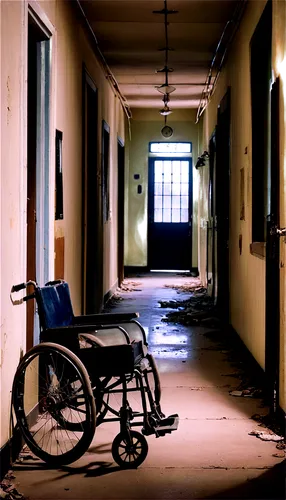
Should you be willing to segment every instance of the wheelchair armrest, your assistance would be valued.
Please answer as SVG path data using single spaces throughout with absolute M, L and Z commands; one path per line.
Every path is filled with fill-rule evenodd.
M 61 344 L 63 342 L 65 346 L 67 342 L 75 348 L 78 344 L 78 335 L 86 333 L 91 335 L 94 331 L 94 336 L 98 332 L 102 331 L 106 332 L 106 336 L 107 338 L 109 331 L 112 337 L 112 330 L 116 330 L 123 342 L 124 343 L 130 344 L 130 339 L 128 334 L 122 326 L 116 325 L 92 325 L 72 325 L 60 327 L 50 328 L 45 330 L 41 332 L 41 342 L 53 342 Z
M 73 323 L 75 325 L 83 325 L 87 324 L 92 325 L 97 325 L 110 324 L 123 323 L 139 317 L 139 313 L 135 312 L 133 313 L 107 313 L 97 314 L 85 315 L 75 316 Z

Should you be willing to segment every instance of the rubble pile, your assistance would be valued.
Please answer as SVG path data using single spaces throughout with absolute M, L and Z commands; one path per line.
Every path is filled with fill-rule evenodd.
M 121 291 L 127 292 L 138 291 L 142 291 L 142 290 L 138 288 L 136 288 L 142 284 L 143 283 L 139 282 L 130 280 L 124 280 L 121 284 L 118 290 Z
M 177 294 L 182 292 L 187 293 L 200 292 L 204 292 L 205 290 L 202 286 L 201 282 L 199 278 L 191 278 L 187 283 L 178 285 L 179 284 L 165 284 L 164 287 L 167 288 L 171 288 L 177 290 Z
M 193 293 L 188 299 L 184 300 L 159 301 L 162 308 L 167 308 L 176 309 L 176 311 L 167 313 L 165 317 L 161 319 L 164 322 L 169 322 L 178 323 L 186 325 L 193 325 L 204 324 L 208 326 L 214 326 L 218 325 L 218 321 L 212 299 L 207 294 L 207 290 L 201 287 L 197 289 L 193 289 Z

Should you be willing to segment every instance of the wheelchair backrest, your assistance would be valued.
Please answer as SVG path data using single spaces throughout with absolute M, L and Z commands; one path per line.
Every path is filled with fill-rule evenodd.
M 72 325 L 74 317 L 68 284 L 64 282 L 58 284 L 45 286 L 37 289 L 37 301 L 39 309 L 39 313 L 41 330 L 45 330 L 49 328 L 54 328 Z

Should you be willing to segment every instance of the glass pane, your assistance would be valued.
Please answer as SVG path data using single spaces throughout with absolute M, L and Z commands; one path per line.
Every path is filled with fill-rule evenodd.
M 154 184 L 154 194 L 157 195 L 162 195 L 162 183 L 158 183 L 158 182 Z
M 188 183 L 189 181 L 189 162 L 185 161 L 182 161 L 181 164 L 181 181 L 185 183 Z
M 154 164 L 155 178 L 155 182 L 162 182 L 162 161 L 157 160 Z
M 173 196 L 172 199 L 172 208 L 175 209 L 179 209 L 180 207 L 180 196 Z
M 181 199 L 181 208 L 188 208 L 188 204 L 189 200 L 188 201 L 188 196 L 182 196 Z
M 181 194 L 187 196 L 188 196 L 189 186 L 188 184 L 181 184 Z
M 167 195 L 171 195 L 171 183 L 166 183 L 168 184 L 164 184 L 164 193 L 162 194 Z
M 174 183 L 176 184 L 172 184 L 172 194 L 175 195 L 180 195 L 180 187 L 181 187 L 180 183 Z
M 155 209 L 154 212 L 154 222 L 162 222 L 162 210 L 160 209 Z
M 173 209 L 172 212 L 172 222 L 180 222 L 180 209 Z
M 172 179 L 173 183 L 177 183 L 180 182 L 180 161 L 173 161 L 173 175 Z
M 155 196 L 154 199 L 154 208 L 157 209 L 162 208 L 162 196 Z
M 172 199 L 171 196 L 165 196 L 164 199 L 164 210 L 168 208 L 171 208 L 171 203 Z
M 163 222 L 171 222 L 171 209 L 164 209 L 163 212 Z
M 159 153 L 187 153 L 191 152 L 191 143 L 169 143 L 163 142 L 165 143 L 158 142 L 160 143 L 151 143 L 150 146 L 150 152 Z
M 171 161 L 164 161 L 163 170 L 164 179 L 164 183 L 167 182 L 171 182 Z
M 188 222 L 188 209 L 181 209 L 181 222 Z

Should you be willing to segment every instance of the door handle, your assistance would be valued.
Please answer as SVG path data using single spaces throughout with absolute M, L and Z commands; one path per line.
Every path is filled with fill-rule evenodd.
M 283 237 L 286 236 L 286 227 L 284 228 L 279 228 L 276 226 L 275 226 L 271 228 L 270 233 L 270 234 L 274 236 L 275 235 Z

